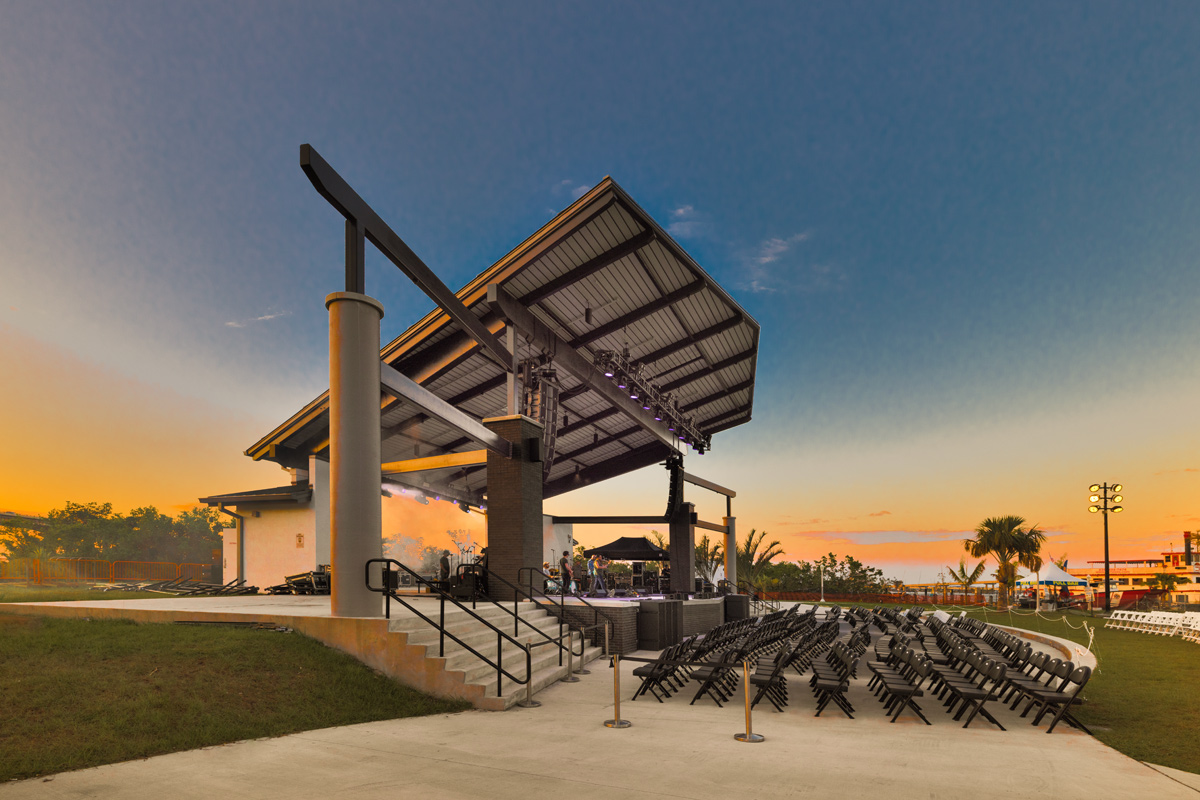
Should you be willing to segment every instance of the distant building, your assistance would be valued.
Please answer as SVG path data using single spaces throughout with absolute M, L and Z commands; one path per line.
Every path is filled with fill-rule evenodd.
M 1200 534 L 1199 530 L 1193 538 L 1192 532 L 1184 532 L 1183 548 L 1180 552 L 1173 549 L 1162 552 L 1162 558 L 1109 560 L 1109 574 L 1112 586 L 1114 608 L 1119 601 L 1121 592 L 1150 589 L 1146 582 L 1158 574 L 1164 573 L 1177 576 L 1184 580 L 1169 593 L 1171 601 L 1179 603 L 1200 603 L 1200 567 L 1193 549 Z M 1103 560 L 1086 562 L 1087 566 L 1082 568 L 1068 568 L 1067 572 L 1076 577 L 1086 579 L 1093 590 L 1103 591 L 1105 564 Z

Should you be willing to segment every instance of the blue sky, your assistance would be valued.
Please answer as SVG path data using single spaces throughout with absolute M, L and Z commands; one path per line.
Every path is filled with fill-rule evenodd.
M 1139 548 L 1200 527 L 1197 342 L 1200 338 L 1200 156 L 1200 8 L 1190 3 L 1061 3 L 1048 7 L 941 3 L 743 4 L 521 3 L 252 4 L 7 2 L 0 6 L 0 326 L 9 352 L 0 362 L 26 388 L 5 400 L 10 420 L 44 405 L 64 358 L 96 373 L 95 392 L 118 405 L 122 384 L 186 410 L 212 458 L 155 500 L 177 504 L 248 478 L 241 449 L 326 387 L 324 294 L 340 288 L 341 222 L 297 168 L 298 144 L 311 142 L 451 286 L 461 286 L 605 175 L 611 175 L 763 324 L 754 423 L 722 437 L 696 470 L 739 488 L 739 524 L 777 531 L 796 555 L 827 539 L 870 545 L 888 530 L 919 549 L 994 514 L 1017 513 L 1052 525 L 1076 551 L 1094 547 L 1097 521 L 1079 513 L 1075 487 L 1113 475 L 1148 492 L 1136 521 Z M 375 254 L 366 281 L 387 308 L 384 337 L 396 335 L 430 304 Z M 621 481 L 577 493 L 578 506 L 661 503 L 660 491 Z M 29 490 L 11 481 L 0 507 L 36 507 Z M 76 474 L 72 489 L 101 500 L 109 485 Z M 20 456 L 38 464 L 72 444 L 36 445 Z

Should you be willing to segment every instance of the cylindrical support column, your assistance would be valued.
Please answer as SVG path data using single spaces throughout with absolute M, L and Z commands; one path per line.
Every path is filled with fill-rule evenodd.
M 724 564 L 725 578 L 733 587 L 732 591 L 736 592 L 737 576 L 737 563 L 736 517 L 726 516 L 723 520 L 726 530 L 724 541 Z
M 382 595 L 370 591 L 363 581 L 365 561 L 382 556 L 381 514 L 380 363 L 380 323 L 384 308 L 376 299 L 354 292 L 340 292 L 327 295 L 326 306 L 329 312 L 330 356 L 330 545 L 332 565 L 331 594 L 332 615 L 342 617 L 382 617 Z M 371 580 L 378 586 L 382 576 L 376 573 Z

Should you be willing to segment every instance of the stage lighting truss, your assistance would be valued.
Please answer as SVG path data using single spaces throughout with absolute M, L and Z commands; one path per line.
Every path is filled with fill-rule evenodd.
M 701 431 L 692 416 L 686 416 L 679 409 L 678 401 L 669 393 L 664 393 L 646 374 L 645 365 L 630 358 L 629 353 L 627 349 L 619 351 L 599 350 L 595 356 L 595 364 L 605 376 L 616 383 L 617 387 L 626 390 L 630 399 L 640 403 L 644 412 L 652 415 L 656 421 L 665 421 L 669 430 L 684 444 L 693 448 L 701 455 L 711 447 L 711 436 Z

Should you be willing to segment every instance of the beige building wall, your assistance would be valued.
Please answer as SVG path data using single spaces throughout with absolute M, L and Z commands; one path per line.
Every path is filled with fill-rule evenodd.
M 237 578 L 237 531 L 235 527 L 222 529 L 222 566 L 223 582 L 227 583 Z
M 303 505 L 292 504 L 260 507 L 258 517 L 251 511 L 244 512 L 244 522 L 246 583 L 261 589 L 283 582 L 285 576 L 314 570 L 316 566 L 315 514 L 311 503 Z M 236 567 L 236 551 L 231 562 Z

